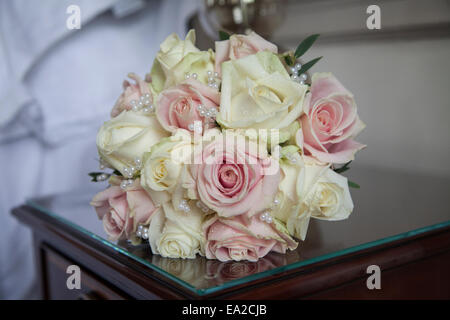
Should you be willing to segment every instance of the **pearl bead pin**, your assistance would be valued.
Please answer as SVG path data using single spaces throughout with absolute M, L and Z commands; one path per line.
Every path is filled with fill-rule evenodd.
M 120 188 L 123 190 L 125 190 L 128 186 L 132 185 L 134 181 L 132 179 L 128 179 L 126 180 L 122 180 L 120 184 Z
M 96 176 L 96 181 L 98 182 L 107 180 L 109 176 L 108 174 L 103 173 L 101 174 Z
M 217 72 L 207 71 L 208 86 L 212 88 L 218 89 L 219 88 L 220 80 L 219 75 Z
M 139 100 L 134 100 L 130 101 L 131 109 L 136 112 L 142 111 L 145 113 L 149 113 L 154 111 L 154 108 L 152 104 L 151 105 L 150 94 L 148 93 L 145 94 L 139 97 Z
M 143 239 L 143 240 L 147 240 L 149 237 L 148 232 L 148 228 L 144 227 L 143 225 L 139 225 L 138 228 L 138 230 L 136 232 L 136 236 Z
M 201 212 L 207 213 L 209 212 L 209 208 L 202 202 L 201 201 L 197 201 L 196 204 L 197 207 L 203 211 Z
M 268 211 L 263 212 L 260 216 L 260 220 L 265 221 L 263 222 L 269 223 L 269 224 L 273 222 L 273 218 L 272 217 Z
M 289 68 L 289 69 L 291 73 L 291 79 L 296 82 L 303 85 L 304 83 L 307 79 L 307 75 L 304 73 L 303 73 L 299 75 L 298 73 L 300 70 L 302 66 L 300 63 L 296 63 L 295 66 Z
M 183 211 L 187 213 L 191 211 L 191 209 L 186 200 L 182 200 L 179 205 L 178 208 Z

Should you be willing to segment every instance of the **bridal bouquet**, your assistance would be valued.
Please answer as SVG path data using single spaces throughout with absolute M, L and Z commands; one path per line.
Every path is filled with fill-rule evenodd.
M 111 240 L 127 240 L 134 244 L 148 242 L 153 254 L 174 258 L 195 258 L 198 253 L 209 259 L 255 261 L 272 251 L 282 253 L 296 248 L 299 240 L 305 240 L 310 218 L 334 221 L 348 218 L 354 207 L 348 186 L 359 187 L 340 174 L 349 168 L 356 152 L 365 146 L 353 140 L 365 126 L 358 116 L 353 95 L 330 73 L 314 73 L 309 81 L 307 72 L 320 58 L 301 64 L 297 61 L 311 46 L 319 35 L 308 36 L 294 51 L 279 53 L 277 47 L 253 32 L 248 35 L 231 35 L 221 32 L 221 41 L 215 42 L 215 50 L 201 51 L 195 45 L 195 33 L 192 29 L 183 41 L 173 33 L 161 45 L 149 74 L 143 79 L 133 73 L 128 74 L 131 81 L 123 81 L 123 91 L 111 111 L 111 117 L 100 129 L 96 139 L 102 172 L 90 173 L 94 181 L 108 181 L 110 187 L 94 196 L 91 203 Z

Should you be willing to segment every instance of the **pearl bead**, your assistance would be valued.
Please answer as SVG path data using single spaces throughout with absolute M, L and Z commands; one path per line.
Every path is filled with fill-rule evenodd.
M 204 107 L 202 106 L 204 105 L 198 105 L 197 108 L 198 111 L 202 111 Z
M 215 81 L 213 77 L 209 76 L 208 78 L 208 82 L 211 83 L 213 83 Z
M 195 130 L 194 129 L 194 124 L 192 123 L 188 125 L 188 129 L 191 131 Z
M 214 77 L 216 78 L 220 77 L 219 76 L 218 72 L 214 72 Z
M 198 75 L 195 73 L 194 73 L 190 76 L 194 79 L 197 79 Z
M 190 76 L 187 72 L 185 75 L 185 79 L 189 79 L 190 77 Z
M 301 73 L 303 74 L 299 74 L 301 75 L 299 76 L 302 81 L 303 79 L 303 81 L 307 79 L 307 75 L 305 73 Z
M 293 74 L 297 73 L 298 70 L 294 67 L 291 67 L 290 70 L 291 74 Z
M 150 98 L 150 94 L 148 93 L 147 93 L 143 96 L 145 96 L 145 98 L 149 99 Z
M 146 99 L 145 96 L 141 96 L 140 99 L 140 101 L 144 101 Z
M 212 75 L 212 71 L 207 71 L 207 75 L 210 76 Z
M 300 63 L 296 63 L 294 67 L 294 69 L 298 70 L 297 71 L 301 69 L 302 65 Z
M 298 75 L 297 74 L 293 74 L 291 77 L 292 80 L 297 81 L 298 79 Z

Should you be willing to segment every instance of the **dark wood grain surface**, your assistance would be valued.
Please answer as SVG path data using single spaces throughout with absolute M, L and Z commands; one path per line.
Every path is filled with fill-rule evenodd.
M 41 280 L 42 298 L 77 298 L 84 292 L 68 293 L 64 277 L 52 271 L 56 259 L 60 262 L 59 269 L 64 271 L 64 264 L 75 263 L 88 272 L 92 284 L 88 286 L 91 296 L 114 299 L 126 298 L 145 299 L 256 299 L 338 298 L 371 298 L 376 299 L 405 298 L 450 298 L 450 282 L 448 273 L 450 262 L 450 227 L 428 232 L 414 237 L 388 243 L 358 252 L 345 255 L 288 271 L 210 294 L 201 296 L 196 294 L 155 271 L 109 247 L 103 246 L 98 241 L 79 231 L 52 219 L 37 210 L 27 206 L 22 206 L 13 210 L 15 216 L 33 228 L 39 273 Z M 368 290 L 366 286 L 366 267 L 373 264 L 379 265 L 382 271 L 382 290 Z M 54 257 L 49 258 L 48 251 Z

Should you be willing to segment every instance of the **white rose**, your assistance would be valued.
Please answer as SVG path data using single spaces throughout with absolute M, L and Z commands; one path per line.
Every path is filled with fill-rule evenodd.
M 262 51 L 237 60 L 226 61 L 222 65 L 222 77 L 220 111 L 216 120 L 223 126 L 230 128 L 278 129 L 287 127 L 301 115 L 303 110 L 303 101 L 308 87 L 292 81 L 277 55 L 267 51 Z
M 191 154 L 193 150 L 193 146 L 191 142 L 191 136 L 189 132 L 180 128 L 173 136 L 165 138 L 151 148 L 151 151 L 145 154 L 143 158 L 143 165 L 141 173 L 141 185 L 150 195 L 153 201 L 159 204 L 170 200 L 170 195 L 174 190 L 178 184 L 181 173 L 185 164 L 189 163 Z
M 190 30 L 186 36 L 185 40 L 182 40 L 174 33 L 167 37 L 164 42 L 160 45 L 160 49 L 154 61 L 150 75 L 152 79 L 151 86 L 152 93 L 156 96 L 165 88 L 179 83 L 185 79 L 185 73 L 196 74 L 199 81 L 206 83 L 208 78 L 207 70 L 214 70 L 214 54 L 213 50 L 201 51 L 195 46 L 195 30 Z
M 305 239 L 310 217 L 323 220 L 335 221 L 347 219 L 353 209 L 353 204 L 349 190 L 347 178 L 335 172 L 327 166 L 308 165 L 307 163 L 302 171 L 300 179 L 297 180 L 297 189 L 298 195 L 301 200 L 297 208 L 289 217 L 287 221 L 287 228 L 291 234 L 304 240 Z
M 164 203 L 161 210 L 152 219 L 149 230 L 149 240 L 153 254 L 159 254 L 164 257 L 175 258 L 185 258 L 194 259 L 197 253 L 202 254 L 205 242 L 201 227 L 204 214 L 199 210 L 193 201 L 187 203 L 190 207 L 190 212 L 176 210 L 171 202 Z
M 136 166 L 135 161 L 138 157 L 140 159 L 144 153 L 149 151 L 152 146 L 169 134 L 163 129 L 154 115 L 146 115 L 130 111 L 125 111 L 118 116 L 104 123 L 97 135 L 97 146 L 100 157 L 108 163 L 112 168 L 116 169 L 126 176 L 124 171 L 125 167 Z
M 280 182 L 278 186 L 278 190 L 273 207 L 272 215 L 281 221 L 286 223 L 291 215 L 298 214 L 300 198 L 299 194 L 297 191 L 297 186 L 300 182 L 299 180 L 303 179 L 304 175 L 304 163 L 295 146 L 282 147 L 281 153 L 282 159 L 280 159 L 280 171 L 281 175 Z

